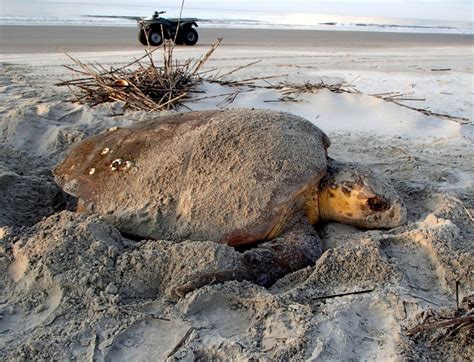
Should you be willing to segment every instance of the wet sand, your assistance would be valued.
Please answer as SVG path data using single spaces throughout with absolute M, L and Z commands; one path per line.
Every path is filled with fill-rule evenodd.
M 371 32 L 335 31 L 300 30 L 262 29 L 238 29 L 198 28 L 200 39 L 198 45 L 206 47 L 220 37 L 224 38 L 223 46 L 261 47 L 292 46 L 296 48 L 314 47 L 319 48 L 359 48 L 364 47 L 373 48 L 396 47 L 436 47 L 469 46 L 474 45 L 474 35 L 433 34 L 395 33 Z M 131 27 L 45 26 L 0 26 L 0 50 L 1 54 L 12 53 L 21 53 L 56 52 L 60 48 L 67 51 L 133 50 L 142 48 L 137 39 L 137 28 Z

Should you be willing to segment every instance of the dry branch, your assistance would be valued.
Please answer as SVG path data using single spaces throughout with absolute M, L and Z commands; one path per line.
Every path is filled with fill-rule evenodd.
M 190 327 L 180 340 L 178 342 L 169 353 L 168 352 L 167 358 L 169 358 L 175 354 L 184 344 L 189 337 L 195 329 L 194 327 Z
M 276 89 L 284 96 L 268 102 L 294 102 L 298 100 L 294 98 L 306 93 L 316 93 L 323 89 L 329 90 L 334 93 L 346 93 L 363 94 L 350 83 L 344 83 L 328 84 L 322 81 L 316 83 L 307 82 L 302 84 L 283 82 L 263 87 L 269 89 Z M 412 93 L 387 92 L 389 93 L 372 94 L 371 96 L 375 97 L 384 101 L 393 103 L 399 106 L 422 113 L 426 115 L 457 122 L 461 124 L 470 124 L 470 120 L 467 118 L 449 115 L 450 114 L 439 113 L 431 111 L 425 108 L 416 107 L 402 103 L 404 101 L 426 101 L 426 99 L 420 98 L 408 97 Z M 234 82 L 233 85 L 239 85 L 239 82 Z
M 374 289 L 366 289 L 368 290 L 363 290 L 351 292 L 342 293 L 330 295 L 327 295 L 314 298 L 314 300 L 320 300 L 331 299 L 345 296 L 354 295 L 365 294 L 370 293 L 374 291 Z
M 430 324 L 426 324 L 415 327 L 408 331 L 407 335 L 411 336 L 421 332 L 432 330 L 454 326 L 468 324 L 472 326 L 474 323 L 474 316 L 470 315 L 466 315 L 468 316 L 464 316 Z
M 163 43 L 163 65 L 156 66 L 152 54 L 155 50 L 146 50 L 146 54 L 123 67 L 106 69 L 101 64 L 86 64 L 66 53 L 66 56 L 74 62 L 75 66 L 64 66 L 80 77 L 70 80 L 61 82 L 55 85 L 64 86 L 76 89 L 75 97 L 77 101 L 90 104 L 93 106 L 112 101 L 119 101 L 124 103 L 124 109 L 141 110 L 165 110 L 176 109 L 188 98 L 190 93 L 200 92 L 194 88 L 204 80 L 198 73 L 209 58 L 219 45 L 223 38 L 219 38 L 211 47 L 207 53 L 197 60 L 190 59 L 183 62 L 173 60 L 173 51 L 174 47 L 167 43 Z

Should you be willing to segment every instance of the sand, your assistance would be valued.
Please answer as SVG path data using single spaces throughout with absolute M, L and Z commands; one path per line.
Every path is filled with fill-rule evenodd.
M 424 34 L 341 31 L 288 30 L 274 29 L 224 29 L 198 28 L 199 40 L 197 47 L 206 47 L 215 41 L 216 37 L 222 37 L 226 40 L 223 45 L 242 48 L 254 47 L 275 49 L 275 47 L 318 48 L 324 47 L 339 48 L 368 48 L 411 47 L 422 48 L 436 46 L 456 47 L 461 46 L 471 46 L 473 41 L 472 35 Z M 0 26 L 0 46 L 3 53 L 18 53 L 57 52 L 59 47 L 67 51 L 88 51 L 141 49 L 138 39 L 138 28 L 131 27 L 57 26 Z
M 269 289 L 245 281 L 208 285 L 180 298 L 170 291 L 203 269 L 223 270 L 237 255 L 234 249 L 207 241 L 130 240 L 98 216 L 83 216 L 73 212 L 74 200 L 59 192 L 50 172 L 75 142 L 114 126 L 122 126 L 150 119 L 157 115 L 144 112 L 123 112 L 119 103 L 93 107 L 70 102 L 69 90 L 52 85 L 71 74 L 59 65 L 71 62 L 53 51 L 47 43 L 33 48 L 9 36 L 12 52 L 4 51 L 5 38 L 2 30 L 2 63 L 0 79 L 0 189 L 0 359 L 140 360 L 251 359 L 274 360 L 363 359 L 376 360 L 429 359 L 469 360 L 473 353 L 470 331 L 463 329 L 444 337 L 445 328 L 410 336 L 408 330 L 422 323 L 430 323 L 455 315 L 457 283 L 459 300 L 472 295 L 474 191 L 472 74 L 473 48 L 460 37 L 455 43 L 420 44 L 416 47 L 391 43 L 391 35 L 376 34 L 385 46 L 312 47 L 283 42 L 277 49 L 231 44 L 219 49 L 207 66 L 228 70 L 258 59 L 264 61 L 235 75 L 241 79 L 257 75 L 284 74 L 289 81 L 324 80 L 328 82 L 351 80 L 365 94 L 343 95 L 326 92 L 304 95 L 299 103 L 264 102 L 279 98 L 275 91 L 246 91 L 231 106 L 278 109 L 303 116 L 321 127 L 331 138 L 330 156 L 341 161 L 356 161 L 383 173 L 403 198 L 408 208 L 408 224 L 394 229 L 367 231 L 332 222 L 317 227 L 324 251 L 315 264 L 285 276 Z M 86 37 L 79 40 L 74 56 L 113 65 L 125 64 L 142 52 L 132 44 L 124 49 L 88 46 Z M 413 92 L 415 96 L 425 99 L 414 104 L 469 119 L 467 124 L 427 116 L 366 95 L 393 91 Z M 206 47 L 177 47 L 177 56 L 182 59 L 202 53 Z M 188 104 L 194 110 L 216 108 L 220 100 Z M 205 83 L 201 87 L 210 94 L 223 90 Z M 337 297 L 330 296 L 359 291 L 363 293 Z M 446 67 L 450 71 L 431 71 Z

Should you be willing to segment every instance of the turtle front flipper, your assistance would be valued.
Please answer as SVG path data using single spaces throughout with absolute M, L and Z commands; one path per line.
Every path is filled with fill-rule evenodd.
M 272 240 L 261 243 L 255 248 L 248 250 L 243 253 L 243 264 L 251 276 L 251 281 L 262 286 L 269 287 L 282 277 L 287 274 L 313 264 L 322 255 L 322 248 L 320 240 L 314 228 L 310 225 L 306 219 L 301 219 L 288 230 L 279 237 Z
M 261 286 L 268 287 L 275 283 L 279 279 L 287 274 L 313 264 L 320 256 L 322 252 L 321 243 L 317 234 L 313 227 L 305 220 L 301 220 L 279 237 L 269 241 L 264 242 L 251 249 L 242 252 L 238 264 L 233 268 L 200 273 L 191 278 L 188 282 L 173 289 L 172 294 L 178 297 L 182 297 L 188 293 L 207 285 L 217 284 L 232 280 L 242 281 L 247 280 Z

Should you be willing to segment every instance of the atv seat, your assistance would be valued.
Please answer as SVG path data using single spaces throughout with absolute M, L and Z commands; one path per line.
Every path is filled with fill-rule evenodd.
M 167 20 L 170 24 L 171 25 L 175 26 L 180 22 L 179 19 L 174 19 L 174 18 L 172 19 L 167 19 Z M 182 24 L 182 21 L 181 22 Z
M 177 25 L 179 21 L 180 24 L 193 23 L 195 22 L 199 19 L 195 18 L 182 18 L 181 20 L 178 18 L 169 18 L 167 19 L 171 24 L 176 25 Z

